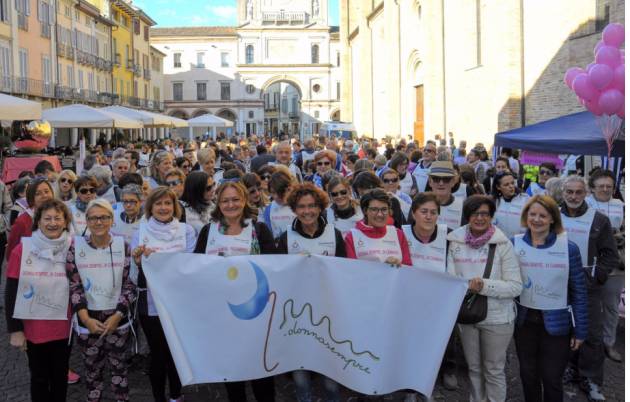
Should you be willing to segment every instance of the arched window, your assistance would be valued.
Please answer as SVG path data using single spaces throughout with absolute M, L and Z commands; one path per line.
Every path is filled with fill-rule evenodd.
M 253 64 L 254 62 L 254 49 L 253 45 L 247 45 L 246 48 L 246 64 Z
M 314 64 L 319 64 L 319 47 L 317 44 L 313 44 L 311 48 L 311 63 Z

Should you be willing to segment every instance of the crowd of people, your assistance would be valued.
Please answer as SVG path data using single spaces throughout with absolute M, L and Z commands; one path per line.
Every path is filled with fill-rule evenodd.
M 525 178 L 516 153 L 507 148 L 493 161 L 480 143 L 469 151 L 430 141 L 424 144 L 391 141 L 327 139 L 300 141 L 254 137 L 213 142 L 167 140 L 158 144 L 140 143 L 111 149 L 105 144 L 91 149 L 78 173 L 69 165 L 59 173 L 45 160 L 10 184 L 0 183 L 0 238 L 0 260 L 7 258 L 5 308 L 11 345 L 27 353 L 33 402 L 65 402 L 68 382 L 77 380 L 68 363 L 72 346 L 81 349 L 87 401 L 100 401 L 105 389 L 104 371 L 108 367 L 112 393 L 117 401 L 129 401 L 129 363 L 140 339 L 147 343 L 150 354 L 148 374 L 155 402 L 183 401 L 182 386 L 142 266 L 143 258 L 157 252 L 198 253 L 219 256 L 304 253 L 381 262 L 384 268 L 429 270 L 467 279 L 469 289 L 444 354 L 439 379 L 447 389 L 457 389 L 456 362 L 461 349 L 467 364 L 471 401 L 506 401 L 506 349 L 515 340 L 525 401 L 563 401 L 563 384 L 576 381 L 591 401 L 603 401 L 604 359 L 622 360 L 614 346 L 623 281 L 623 241 L 624 205 L 613 173 L 597 167 L 587 175 L 563 174 L 552 164 L 541 164 L 537 179 Z M 292 373 L 298 402 L 312 401 L 312 372 L 299 370 Z M 250 381 L 257 401 L 275 401 L 274 377 Z M 225 383 L 229 401 L 244 402 L 246 382 Z M 322 378 L 327 401 L 339 401 L 341 388 L 332 378 Z M 432 397 L 403 390 L 407 402 Z

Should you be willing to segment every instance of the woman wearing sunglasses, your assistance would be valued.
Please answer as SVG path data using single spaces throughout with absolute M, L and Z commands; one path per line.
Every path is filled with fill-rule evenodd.
M 114 211 L 109 202 L 101 197 L 90 202 L 86 210 L 86 219 L 90 234 L 86 236 L 76 236 L 68 254 L 66 268 L 70 283 L 70 298 L 73 310 L 76 315 L 75 328 L 86 368 L 87 400 L 96 402 L 100 401 L 104 389 L 103 376 L 103 368 L 108 362 L 111 375 L 111 387 L 116 401 L 129 401 L 127 353 L 131 331 L 129 317 L 130 306 L 135 298 L 136 288 L 129 278 L 130 261 L 128 248 L 123 237 L 110 235 L 110 231 L 114 220 Z
M 255 173 L 247 173 L 241 178 L 241 182 L 243 183 L 247 190 L 248 196 L 248 203 L 258 209 L 258 217 L 262 217 L 267 203 L 262 191 L 262 181 L 259 176 Z
M 213 202 L 215 185 L 214 178 L 203 171 L 196 171 L 190 173 L 186 178 L 184 185 L 184 190 L 181 199 L 186 222 L 192 226 L 197 234 L 204 226 L 210 222 L 211 213 L 215 206 Z
M 398 172 L 394 170 L 389 168 L 384 168 L 380 173 L 380 178 L 383 183 L 383 187 L 392 197 L 397 199 L 400 204 L 402 212 L 405 217 L 409 216 L 412 200 L 410 196 L 400 190 L 400 181 Z
M 268 184 L 272 174 L 276 172 L 276 167 L 271 165 L 265 165 L 258 169 L 257 173 L 261 180 L 261 184 L 262 194 L 265 203 L 271 202 L 271 197 Z
M 399 181 L 400 191 L 406 194 L 410 197 L 413 197 L 418 191 L 416 180 L 414 176 L 408 171 L 409 165 L 409 158 L 404 152 L 397 152 L 392 155 L 388 166 L 399 174 Z
M 515 175 L 508 170 L 496 173 L 492 181 L 492 194 L 495 200 L 497 206 L 493 222 L 509 239 L 515 235 L 525 233 L 525 227 L 521 226 L 521 212 L 530 197 L 523 193 L 517 188 Z
M 332 203 L 326 210 L 326 218 L 328 223 L 332 223 L 336 229 L 340 230 L 344 236 L 354 227 L 358 221 L 362 220 L 364 216 L 359 205 L 358 201 L 352 198 L 352 189 L 349 181 L 345 178 L 338 176 L 334 176 L 328 184 L 329 196 Z
M 540 165 L 536 182 L 531 182 L 527 188 L 526 193 L 530 196 L 541 194 L 545 194 L 545 184 L 547 180 L 557 175 L 557 168 L 553 163 L 545 162 L 540 164 Z
M 69 207 L 73 218 L 72 223 L 75 236 L 76 235 L 84 235 L 87 228 L 87 223 L 85 213 L 88 203 L 96 198 L 96 193 L 98 185 L 97 180 L 90 176 L 80 176 L 75 183 L 75 190 L 77 194 L 77 197 L 74 203 Z
M 326 173 L 334 169 L 334 165 L 332 164 L 336 162 L 336 153 L 331 150 L 323 150 L 318 152 L 317 153 L 313 160 L 316 170 L 314 174 L 306 178 L 305 177 L 305 181 L 309 181 L 314 183 L 318 188 L 323 188 L 323 179 Z
M 178 157 L 175 159 L 175 163 L 176 167 L 180 169 L 187 175 L 192 171 L 192 165 L 189 160 L 182 156 L 183 157 Z
M 64 202 L 68 205 L 72 204 L 76 197 L 76 194 L 74 188 L 74 183 L 77 179 L 76 174 L 71 170 L 63 170 L 59 175 L 59 179 L 55 182 L 54 187 L 55 198 L 56 198 Z
M 212 220 L 201 229 L 194 251 L 194 253 L 224 256 L 270 254 L 275 254 L 275 246 L 273 236 L 267 227 L 261 222 L 256 222 L 256 209 L 247 203 L 247 193 L 245 187 L 239 182 L 230 182 L 222 183 L 217 190 L 217 206 L 212 213 Z M 251 381 L 254 396 L 258 402 L 271 402 L 275 400 L 274 377 L 268 377 Z M 229 402 L 247 401 L 245 381 L 225 382 Z

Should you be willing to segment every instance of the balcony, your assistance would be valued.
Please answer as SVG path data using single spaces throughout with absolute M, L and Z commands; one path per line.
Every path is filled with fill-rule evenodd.
M 145 79 L 150 80 L 151 78 L 151 70 L 149 69 L 143 69 L 143 75 Z
M 21 77 L 0 76 L 0 92 L 15 94 L 36 96 L 46 98 L 50 98 L 54 97 L 54 85 L 50 82 Z
M 288 112 L 289 119 L 290 118 L 299 118 L 299 112 L 295 111 L 292 111 Z
M 40 22 L 40 29 L 41 37 L 42 37 L 50 39 L 51 38 L 51 34 L 52 28 L 51 30 L 51 25 L 46 22 Z
M 282 11 L 276 12 L 263 12 L 263 16 L 262 20 L 263 24 L 270 24 L 272 23 L 277 25 L 284 24 L 304 24 L 308 23 L 308 14 L 304 12 Z
M 17 14 L 18 18 L 18 28 L 23 30 L 28 31 L 28 16 L 24 14 L 20 13 Z

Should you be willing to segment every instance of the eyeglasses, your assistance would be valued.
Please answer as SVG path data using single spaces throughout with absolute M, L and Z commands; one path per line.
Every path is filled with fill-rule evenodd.
M 540 169 L 539 171 L 539 175 L 551 175 L 554 173 L 550 170 L 544 169 Z
M 60 183 L 67 183 L 71 185 L 74 183 L 71 179 L 63 177 L 59 179 Z
M 79 193 L 83 195 L 91 194 L 96 193 L 96 189 L 94 188 L 81 188 L 80 190 L 79 188 Z
M 170 187 L 178 186 L 179 185 L 183 182 L 182 181 L 181 179 L 175 179 L 177 180 L 167 181 L 166 180 L 166 185 Z
M 427 149 L 425 148 L 423 152 L 432 153 L 436 153 L 436 150 L 432 149 Z
M 331 164 L 331 162 L 319 161 L 321 162 L 317 162 L 317 166 L 330 166 Z
M 398 182 L 400 180 L 397 178 L 393 178 L 395 179 L 383 179 L 383 183 L 388 184 L 393 184 Z
M 368 212 L 369 212 L 375 215 L 380 215 L 378 214 L 384 215 L 389 213 L 389 208 L 387 207 L 377 208 L 379 207 L 369 207 L 367 208 Z
M 99 221 L 103 223 L 105 223 L 109 222 L 112 218 L 112 217 L 108 215 L 104 215 L 102 216 L 89 216 L 86 218 L 88 222 L 93 223 L 95 223 Z
M 480 211 L 478 212 L 474 212 L 470 214 L 470 217 L 473 218 L 488 218 L 491 216 L 489 211 Z
M 437 183 L 441 183 L 439 182 L 445 183 L 449 183 L 452 181 L 452 177 L 434 176 L 430 176 L 431 180 Z
M 597 185 L 593 188 L 600 190 L 610 190 L 614 188 L 614 186 L 612 185 Z
M 122 204 L 129 205 L 137 205 L 139 201 L 135 200 L 122 200 Z
M 270 174 L 266 174 L 262 176 L 261 179 L 267 181 L 269 181 L 271 177 L 271 175 Z
M 341 190 L 338 192 L 330 192 L 331 197 L 335 198 L 339 196 L 344 196 L 348 195 L 348 191 L 346 190 Z

